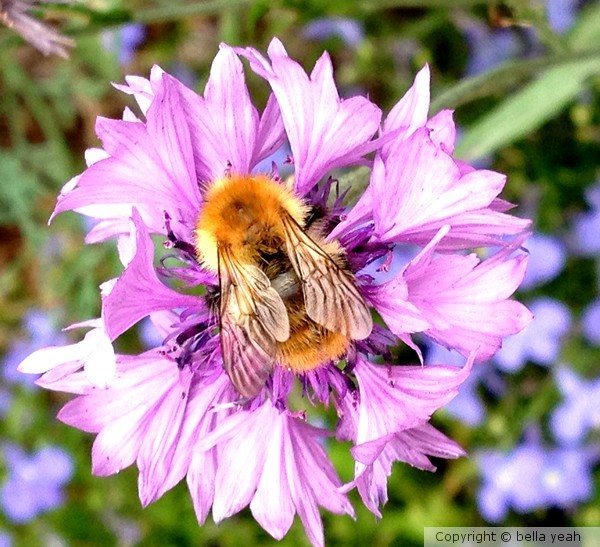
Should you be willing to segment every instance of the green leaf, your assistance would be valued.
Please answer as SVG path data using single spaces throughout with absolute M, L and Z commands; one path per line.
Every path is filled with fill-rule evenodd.
M 592 47 L 596 47 L 600 45 L 600 4 L 590 4 L 587 8 L 582 11 L 576 23 L 569 32 L 568 37 L 568 42 L 571 48 L 575 50 L 584 50 Z
M 577 62 L 550 70 L 516 94 L 508 98 L 486 115 L 479 119 L 468 131 L 458 146 L 456 152 L 458 156 L 468 161 L 476 160 L 528 134 L 559 113 L 580 93 L 586 80 L 593 75 L 600 73 L 600 57 L 592 60 Z

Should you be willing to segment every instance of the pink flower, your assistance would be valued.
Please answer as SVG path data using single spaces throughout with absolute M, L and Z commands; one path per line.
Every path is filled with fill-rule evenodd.
M 345 491 L 356 486 L 366 506 L 377 515 L 387 498 L 387 478 L 396 459 L 425 470 L 435 470 L 427 456 L 457 458 L 463 450 L 428 423 L 432 414 L 454 397 L 475 363 L 492 357 L 506 335 L 518 332 L 530 319 L 529 311 L 510 297 L 523 278 L 526 257 L 519 249 L 528 222 L 506 214 L 511 206 L 497 197 L 506 180 L 498 173 L 476 170 L 452 158 L 455 128 L 448 110 L 429 120 L 429 72 L 423 68 L 411 89 L 381 124 L 381 111 L 365 97 L 339 98 L 329 57 L 325 52 L 309 76 L 287 53 L 279 40 L 273 39 L 266 58 L 252 48 L 233 49 L 223 44 L 215 59 L 202 97 L 155 66 L 149 80 L 131 76 L 119 89 L 134 96 L 141 110 L 139 117 L 127 109 L 122 120 L 99 119 L 96 128 L 104 149 L 90 154 L 87 169 L 63 188 L 54 214 L 72 209 L 97 221 L 87 242 L 117 238 L 124 272 L 103 286 L 100 331 L 109 342 L 149 315 L 159 328 L 164 343 L 140 355 L 118 355 L 106 360 L 106 385 L 93 382 L 84 358 L 70 347 L 53 349 L 51 365 L 40 365 L 41 354 L 28 358 L 21 368 L 46 374 L 38 381 L 45 388 L 77 394 L 58 414 L 63 422 L 97 435 L 92 452 L 93 473 L 106 476 L 135 463 L 140 470 L 140 499 L 145 506 L 186 477 L 199 523 L 203 523 L 211 509 L 217 522 L 249 506 L 258 523 L 275 538 L 283 538 L 297 513 L 314 545 L 325 544 L 319 506 L 335 513 L 354 515 Z M 235 204 L 220 231 L 204 228 L 221 187 L 253 189 L 257 179 L 279 205 L 288 238 L 259 247 L 260 260 L 234 258 L 236 278 L 224 274 L 233 244 L 224 240 L 239 229 L 250 207 L 266 207 L 261 201 Z M 331 170 L 359 164 L 372 167 L 370 185 L 353 209 L 331 196 Z M 423 366 L 412 333 L 421 333 L 469 357 L 467 367 Z M 344 487 L 328 457 L 324 438 L 335 438 L 355 444 L 347 456 L 355 460 L 355 479 Z M 294 181 L 281 182 L 276 165 L 271 173 L 254 173 L 256 166 L 288 140 L 292 153 Z M 298 293 L 297 313 L 313 330 L 297 361 L 273 350 L 300 332 L 289 304 Z M 240 57 L 247 59 L 251 67 L 273 91 L 262 114 L 252 105 Z M 306 407 L 332 404 L 341 417 L 331 432 L 306 423 Z M 420 245 L 421 251 L 384 283 L 381 275 L 405 243 Z M 414 366 L 393 365 L 389 350 L 401 341 L 417 351 Z M 296 381 L 301 382 L 305 410 L 291 410 L 290 395 Z M 151 235 L 163 235 L 169 260 L 158 262 Z M 463 250 L 492 245 L 500 248 L 485 260 Z M 245 380 L 238 372 L 255 373 L 253 390 L 243 390 Z M 253 237 L 257 222 L 250 222 L 241 237 Z M 385 322 L 372 324 L 370 309 L 375 309 Z M 101 374 L 102 364 L 95 359 L 94 374 Z M 324 285 L 315 284 L 315 272 L 320 272 Z M 385 264 L 376 270 L 374 262 L 385 257 Z

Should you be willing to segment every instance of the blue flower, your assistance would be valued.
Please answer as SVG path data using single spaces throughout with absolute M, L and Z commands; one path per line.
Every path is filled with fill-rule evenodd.
M 4 445 L 4 457 L 8 475 L 6 481 L 0 490 L 0 502 L 4 513 L 8 519 L 16 523 L 26 523 L 41 513 L 59 507 L 63 502 L 63 488 L 71 479 L 73 472 L 73 463 L 69 454 L 56 446 L 46 446 L 30 456 L 19 447 L 13 444 Z
M 502 347 L 495 357 L 495 361 L 502 370 L 509 372 L 515 372 L 521 369 L 527 360 L 531 360 L 541 365 L 549 365 L 556 360 L 560 352 L 561 340 L 570 327 L 571 321 L 571 316 L 569 308 L 557 300 L 546 297 L 542 297 L 533 301 L 529 306 L 534 316 L 533 321 L 522 331 L 505 339 Z
M 104 48 L 117 54 L 120 66 L 128 65 L 132 60 L 136 50 L 144 41 L 146 37 L 146 27 L 140 23 L 129 23 L 113 30 L 105 30 L 102 34 L 102 39 Z
M 556 382 L 563 396 L 563 401 L 554 411 L 551 417 L 550 424 L 551 430 L 555 438 L 561 443 L 570 444 L 581 442 L 589 430 L 595 428 L 600 428 L 600 407 L 598 403 L 600 399 L 600 377 L 590 381 L 585 380 L 576 375 L 573 371 L 565 367 L 560 367 L 556 373 Z
M 595 300 L 587 306 L 583 313 L 582 321 L 583 325 L 582 324 L 583 335 L 593 344 L 600 345 L 600 298 Z
M 477 459 L 482 475 L 483 481 L 477 496 L 477 504 L 481 515 L 489 522 L 501 522 L 511 508 L 519 513 L 528 513 L 537 509 L 552 507 L 567 507 L 587 500 L 593 493 L 592 476 L 593 461 L 585 451 L 571 448 L 546 448 L 536 442 L 526 442 L 507 454 L 496 451 L 482 452 Z
M 566 252 L 564 244 L 558 238 L 542 234 L 535 234 L 528 239 L 525 245 L 529 252 L 529 257 L 527 269 L 524 280 L 521 285 L 521 289 L 530 289 L 540 285 L 553 279 L 563 270 L 566 259 Z
M 597 184 L 586 191 L 586 199 L 590 206 L 591 211 L 580 215 L 575 221 L 573 237 L 576 250 L 579 254 L 586 255 L 592 255 L 600 253 L 600 184 Z
M 550 27 L 555 31 L 559 33 L 563 33 L 569 29 L 573 24 L 575 19 L 576 13 L 577 0 L 546 0 L 546 13 Z
M 0 547 L 12 547 L 13 545 L 13 540 L 11 536 L 6 532 L 2 530 L 0 530 Z
M 518 54 L 521 48 L 516 35 L 509 29 L 491 29 L 486 25 L 477 20 L 462 16 L 457 18 L 457 23 L 462 29 L 465 36 L 469 51 L 469 57 L 465 75 L 472 76 L 487 71 Z
M 0 386 L 0 417 L 4 416 L 12 404 L 12 393 L 6 389 Z
M 351 47 L 357 47 L 364 38 L 364 31 L 361 24 L 357 21 L 353 19 L 344 17 L 324 17 L 312 21 L 304 27 L 303 34 L 306 39 L 315 40 L 324 40 L 333 36 L 337 36 L 347 45 Z
M 7 382 L 14 384 L 18 383 L 27 386 L 32 386 L 36 378 L 32 376 L 23 374 L 16 369 L 19 363 L 32 352 L 43 347 L 57 345 L 61 345 L 67 342 L 66 336 L 56 330 L 49 316 L 41 310 L 33 309 L 26 313 L 23 322 L 27 335 L 26 339 L 17 339 L 13 341 L 4 359 L 2 368 L 4 377 Z

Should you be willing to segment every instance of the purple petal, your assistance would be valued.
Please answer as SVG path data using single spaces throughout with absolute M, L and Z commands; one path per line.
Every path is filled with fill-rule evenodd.
M 371 364 L 359 356 L 355 370 L 360 390 L 360 399 L 358 427 L 355 443 L 359 444 L 415 427 L 427 421 L 433 412 L 451 400 L 458 392 L 458 387 L 468 376 L 471 364 L 463 368 L 443 366 L 413 366 L 393 367 Z
M 398 135 L 395 139 L 394 143 L 387 144 L 382 147 L 384 157 L 388 156 L 391 150 L 397 143 L 405 140 L 409 137 L 418 129 L 426 125 L 430 101 L 430 73 L 429 66 L 426 64 L 416 75 L 413 85 L 391 110 L 387 116 L 383 124 L 383 133 L 388 134 L 394 132 Z
M 417 307 L 433 327 L 424 332 L 434 340 L 447 347 L 452 348 L 467 356 L 473 351 L 477 351 L 476 362 L 482 362 L 493 356 L 500 347 L 503 337 L 523 329 L 531 319 L 531 313 L 520 303 L 507 299 L 516 289 L 524 274 L 527 256 L 523 255 L 508 259 L 511 249 L 504 249 L 481 263 L 476 255 L 441 255 L 435 259 L 433 253 L 438 242 L 434 239 L 420 254 L 407 265 L 404 275 L 408 288 L 408 300 Z
M 139 215 L 134 211 L 133 221 L 136 228 L 136 252 L 134 257 L 114 286 L 110 293 L 103 300 L 103 315 L 107 332 L 113 340 L 137 322 L 153 312 L 172 309 L 199 306 L 201 303 L 200 298 L 179 293 L 167 287 L 159 281 L 153 265 L 154 249 L 152 242 Z
M 268 53 L 271 64 L 253 48 L 238 49 L 238 53 L 248 59 L 253 70 L 269 82 L 280 107 L 284 125 L 288 136 L 295 163 L 295 187 L 298 194 L 303 196 L 329 171 L 334 168 L 355 163 L 370 150 L 366 146 L 378 128 L 381 116 L 380 110 L 364 97 L 354 97 L 344 101 L 340 99 L 334 82 L 330 58 L 326 53 L 318 60 L 309 78 L 301 66 L 290 58 L 279 40 L 274 38 L 269 46 Z

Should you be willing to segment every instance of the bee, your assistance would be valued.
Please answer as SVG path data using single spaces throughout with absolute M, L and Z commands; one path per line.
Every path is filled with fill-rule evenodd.
M 195 251 L 201 264 L 218 275 L 220 285 L 218 303 L 220 323 L 220 340 L 224 367 L 237 391 L 248 400 L 257 395 L 277 364 L 297 373 L 308 372 L 327 362 L 340 359 L 347 351 L 351 341 L 368 338 L 372 329 L 372 318 L 369 308 L 357 288 L 355 278 L 346 263 L 344 251 L 336 241 L 325 241 L 320 222 L 308 218 L 311 209 L 286 186 L 264 175 L 240 176 L 230 175 L 215 181 L 207 190 L 195 231 Z

